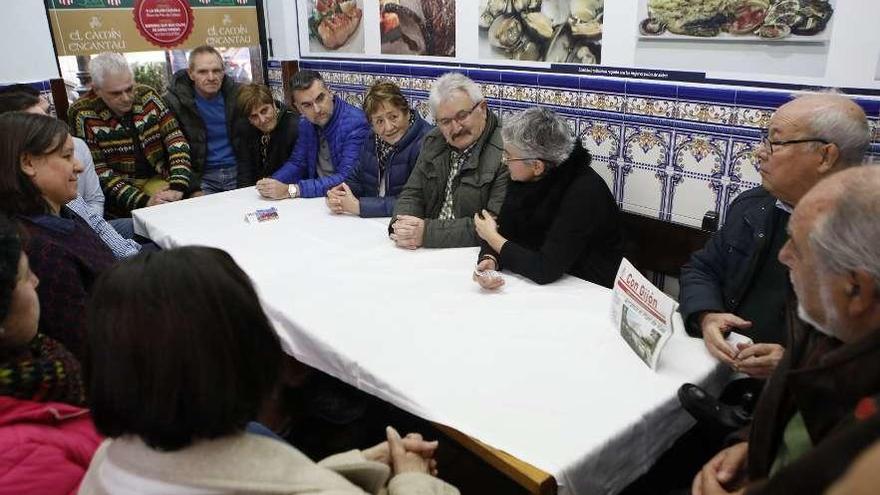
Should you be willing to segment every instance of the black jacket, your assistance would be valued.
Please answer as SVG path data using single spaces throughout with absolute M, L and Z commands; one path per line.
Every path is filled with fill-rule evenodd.
M 770 240 L 774 223 L 773 216 L 776 199 L 762 187 L 756 187 L 739 195 L 731 204 L 723 227 L 713 235 L 704 248 L 693 254 L 689 262 L 682 267 L 680 282 L 680 310 L 689 334 L 696 336 L 702 335 L 695 316 L 704 311 L 736 313 L 755 275 L 755 270 L 770 250 Z M 785 308 L 783 303 L 778 310 Z
M 483 240 L 480 254 L 493 254 L 499 261 L 500 267 L 520 274 L 540 284 L 552 283 L 566 273 L 611 288 L 622 258 L 623 244 L 618 207 L 606 183 L 590 166 L 591 157 L 579 142 L 567 160 L 548 172 L 547 176 L 535 182 L 509 182 L 507 194 L 499 215 L 499 233 L 508 239 L 500 253 L 494 253 Z
M 239 164 L 238 179 L 238 187 L 253 186 L 257 180 L 271 176 L 288 160 L 296 144 L 298 135 L 299 117 L 297 113 L 280 102 L 276 101 L 278 120 L 275 128 L 269 134 L 269 142 L 265 160 L 262 153 L 261 144 L 263 133 L 248 123 L 244 123 L 245 128 L 241 132 L 243 144 L 242 159 Z
M 192 183 L 197 190 L 205 167 L 207 153 L 207 134 L 206 127 L 199 113 L 195 103 L 195 90 L 193 82 L 184 68 L 175 73 L 163 98 L 175 114 L 180 125 L 189 143 L 194 179 Z M 242 163 L 244 159 L 244 145 L 241 133 L 249 124 L 245 116 L 240 115 L 236 110 L 236 101 L 239 89 L 239 85 L 228 76 L 224 76 L 220 92 L 224 99 L 228 135 L 239 167 L 239 186 L 242 186 L 241 169 L 251 167 Z
M 767 493 L 820 494 L 837 478 L 842 475 L 858 453 L 880 437 L 880 418 L 875 414 L 860 414 L 856 407 L 863 398 L 880 393 L 880 328 L 856 343 L 844 344 L 803 325 L 791 314 L 788 346 L 785 356 L 767 383 L 756 409 L 749 437 L 748 471 L 750 483 L 747 494 Z M 812 449 L 769 478 L 787 424 L 796 411 L 800 412 L 813 445 Z

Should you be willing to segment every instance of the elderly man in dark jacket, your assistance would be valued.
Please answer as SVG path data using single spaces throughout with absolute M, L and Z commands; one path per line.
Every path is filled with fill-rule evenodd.
M 245 185 L 241 172 L 244 167 L 238 166 L 243 156 L 244 144 L 240 134 L 247 124 L 246 120 L 236 112 L 236 100 L 240 86 L 225 74 L 223 58 L 215 48 L 208 46 L 199 46 L 189 54 L 189 68 L 178 71 L 174 76 L 164 98 L 177 117 L 190 145 L 191 154 L 195 177 L 194 184 L 206 193 L 223 192 Z
M 862 167 L 843 171 L 821 182 L 798 203 L 789 223 L 790 238 L 780 252 L 779 259 L 789 268 L 792 284 L 798 299 L 797 315 L 809 325 L 791 325 L 790 344 L 784 358 L 768 381 L 755 412 L 747 442 L 738 443 L 717 454 L 694 479 L 694 495 L 712 495 L 730 493 L 768 494 L 783 493 L 799 494 L 822 493 L 832 481 L 841 475 L 850 461 L 877 436 L 877 424 L 861 422 L 868 411 L 859 404 L 864 398 L 880 393 L 880 228 L 876 220 L 880 214 L 877 192 L 880 188 L 880 167 Z
M 703 338 L 710 353 L 721 361 L 755 378 L 767 378 L 781 358 L 784 344 L 784 303 L 790 291 L 786 270 L 777 260 L 777 255 L 786 239 L 786 228 L 790 212 L 804 194 L 822 178 L 847 167 L 861 164 L 871 137 L 864 111 L 849 98 L 831 94 L 815 94 L 800 97 L 780 107 L 772 116 L 768 131 L 755 153 L 760 162 L 761 186 L 743 193 L 731 204 L 724 226 L 682 269 L 680 304 L 688 333 Z M 756 344 L 731 347 L 724 339 L 733 330 L 751 338 Z
M 505 196 L 510 174 L 501 162 L 503 146 L 500 121 L 489 108 L 478 85 L 460 73 L 448 73 L 437 79 L 432 87 L 429 98 L 437 128 L 426 135 L 416 164 L 397 201 L 389 231 L 397 246 L 409 249 L 477 246 L 479 242 L 474 226 L 473 216 L 484 209 L 498 214 Z

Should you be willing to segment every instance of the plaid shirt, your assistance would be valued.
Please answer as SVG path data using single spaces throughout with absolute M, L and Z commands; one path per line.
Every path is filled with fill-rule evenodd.
M 141 248 L 141 245 L 133 240 L 126 239 L 119 235 L 114 228 L 99 215 L 87 206 L 82 197 L 78 197 L 66 204 L 68 208 L 83 219 L 95 232 L 101 240 L 112 252 L 116 259 L 121 259 L 137 255 Z

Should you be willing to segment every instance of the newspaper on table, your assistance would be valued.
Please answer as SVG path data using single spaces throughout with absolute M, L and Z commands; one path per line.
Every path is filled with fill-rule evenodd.
M 612 306 L 611 314 L 613 323 L 632 350 L 652 369 L 656 369 L 660 354 L 666 343 L 673 333 L 673 319 L 677 306 L 677 302 L 664 293 L 645 278 L 629 261 L 624 258 L 617 273 L 613 287 Z

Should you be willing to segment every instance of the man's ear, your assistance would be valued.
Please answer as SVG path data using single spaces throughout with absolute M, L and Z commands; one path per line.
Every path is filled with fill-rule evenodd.
M 880 288 L 870 273 L 860 270 L 854 270 L 849 275 L 846 282 L 847 286 L 848 305 L 847 309 L 850 315 L 854 317 L 859 316 L 872 309 L 875 305 L 880 304 Z
M 820 175 L 826 175 L 837 165 L 840 155 L 840 148 L 834 143 L 828 143 L 820 147 L 820 151 L 822 154 L 822 160 L 818 166 L 817 170 Z
M 545 173 L 546 171 L 546 164 L 541 160 L 535 160 L 535 165 L 533 169 L 534 171 L 534 175 L 535 177 L 539 177 Z

